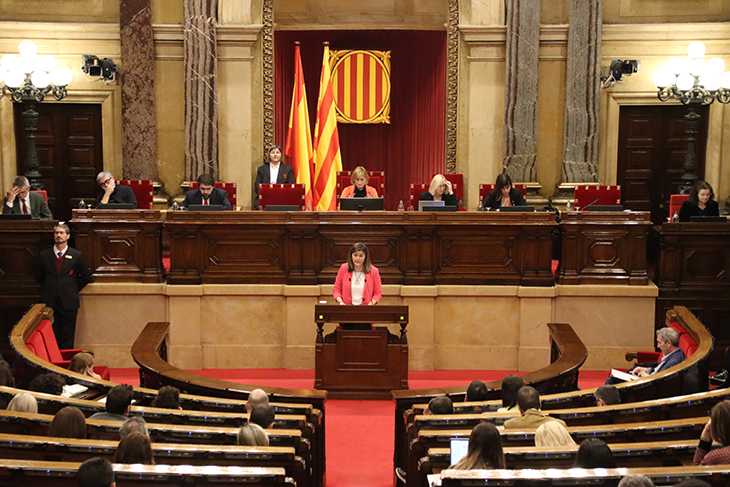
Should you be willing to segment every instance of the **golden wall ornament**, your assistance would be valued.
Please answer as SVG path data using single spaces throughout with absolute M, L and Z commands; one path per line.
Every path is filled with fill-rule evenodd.
M 449 9 L 447 31 L 447 83 L 446 87 L 447 93 L 446 128 L 446 173 L 453 174 L 457 172 L 456 162 L 457 150 L 458 71 L 459 23 L 459 0 L 449 0 L 448 5 Z
M 330 64 L 332 72 L 332 83 L 338 122 L 342 123 L 361 124 L 390 123 L 391 71 L 391 51 L 359 50 L 339 50 L 330 52 Z

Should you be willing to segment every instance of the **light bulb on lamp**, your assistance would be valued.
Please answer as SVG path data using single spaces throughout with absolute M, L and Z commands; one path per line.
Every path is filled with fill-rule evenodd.
M 44 71 L 40 70 L 36 70 L 31 76 L 31 81 L 33 85 L 37 88 L 41 89 L 46 88 L 49 84 L 51 80 L 49 75 Z
M 698 41 L 693 41 L 695 42 L 690 43 L 687 49 L 688 56 L 692 59 L 698 59 L 704 56 L 706 52 L 706 47 L 702 42 Z
M 56 68 L 57 64 L 56 60 L 53 56 L 47 55 L 43 55 L 38 57 L 38 68 L 48 73 L 52 71 Z
M 674 74 L 675 76 L 687 70 L 685 67 L 686 63 L 686 59 L 679 57 L 673 57 L 669 62 L 666 69 L 670 72 Z
M 694 76 L 703 76 L 707 71 L 707 61 L 700 59 L 692 59 L 688 64 L 689 72 Z
M 717 91 L 720 87 L 720 77 L 716 74 L 710 74 L 708 73 L 700 78 L 699 83 L 701 85 L 707 90 L 712 92 Z
M 676 84 L 678 89 L 682 91 L 687 91 L 691 90 L 694 86 L 694 78 L 691 74 L 687 73 L 681 73 L 677 78 Z
M 19 60 L 18 56 L 11 54 L 5 54 L 0 60 L 0 65 L 4 70 L 9 71 L 13 71 L 19 68 Z
M 61 87 L 66 86 L 72 82 L 73 78 L 73 74 L 71 70 L 67 68 L 60 68 L 56 69 L 50 73 L 50 78 L 54 85 Z
M 675 83 L 676 77 L 671 71 L 665 70 L 660 69 L 655 72 L 652 78 L 655 85 L 660 88 L 664 88 Z
M 35 56 L 38 51 L 37 45 L 33 41 L 27 40 L 23 40 L 19 45 L 18 49 L 22 57 L 23 56 Z
M 25 80 L 25 76 L 22 72 L 18 71 L 11 71 L 7 73 L 5 79 L 5 83 L 7 87 L 12 88 L 18 88 L 22 85 Z
M 720 75 L 720 86 L 725 89 L 730 89 L 730 72 L 725 72 Z

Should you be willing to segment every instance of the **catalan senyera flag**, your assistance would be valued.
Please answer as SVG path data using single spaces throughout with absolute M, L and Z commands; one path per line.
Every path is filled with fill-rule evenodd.
M 305 185 L 305 204 L 308 209 L 314 207 L 311 180 L 313 157 L 313 152 L 304 79 L 300 51 L 298 43 L 295 47 L 295 71 L 293 95 L 285 150 L 285 154 L 291 157 L 292 165 L 296 178 L 296 183 Z
M 390 59 L 391 51 L 360 50 L 341 50 L 332 52 L 331 64 L 332 68 L 332 81 L 339 123 L 356 123 L 360 124 L 377 123 L 390 123 L 390 109 L 391 81 L 390 77 L 391 65 Z
M 337 120 L 330 68 L 330 56 L 329 47 L 326 42 L 324 52 L 321 74 L 315 125 L 314 144 L 315 151 L 314 158 L 315 170 L 314 195 L 317 211 L 336 211 L 336 182 L 337 172 L 342 170 L 342 164 L 337 124 Z

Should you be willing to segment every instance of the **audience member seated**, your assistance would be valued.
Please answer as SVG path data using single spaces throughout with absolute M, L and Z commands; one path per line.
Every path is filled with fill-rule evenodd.
M 640 378 L 647 377 L 667 369 L 682 362 L 686 359 L 684 352 L 679 347 L 680 334 L 674 329 L 667 326 L 656 331 L 657 347 L 662 352 L 662 356 L 658 364 L 649 366 L 637 366 L 628 371 L 630 374 Z M 605 384 L 614 384 L 622 381 L 614 377 L 609 377 Z
M 132 433 L 139 433 L 145 436 L 149 436 L 148 428 L 145 420 L 140 416 L 134 416 L 127 419 L 122 425 L 119 430 L 120 440 L 126 436 Z
M 587 469 L 602 468 L 616 468 L 615 460 L 609 447 L 604 441 L 594 438 L 588 438 L 581 443 L 576 456 L 574 467 Z
M 94 419 L 126 422 L 133 396 L 133 390 L 131 386 L 127 385 L 118 385 L 111 389 L 108 394 L 106 400 L 106 412 L 98 412 L 92 415 L 89 419 Z
M 444 395 L 440 395 L 435 397 L 430 400 L 428 405 L 424 413 L 426 415 L 433 415 L 454 414 L 453 402 L 448 396 Z
M 187 192 L 185 198 L 180 206 L 186 208 L 190 205 L 222 205 L 223 210 L 232 210 L 232 206 L 228 198 L 228 192 L 222 189 L 215 187 L 215 178 L 210 174 L 205 173 L 200 175 L 197 180 L 198 185 L 198 189 L 191 190 Z
M 8 387 L 15 387 L 15 381 L 12 369 L 9 363 L 4 360 L 0 360 L 0 385 Z
M 152 407 L 169 409 L 182 409 L 179 398 L 180 394 L 179 389 L 173 386 L 164 386 L 159 389 L 157 396 L 153 400 L 151 404 Z
M 429 187 L 429 190 L 421 194 L 419 200 L 424 201 L 444 201 L 445 206 L 457 206 L 458 204 L 457 198 L 452 188 L 452 184 L 442 174 L 438 174 L 433 177 Z
M 710 184 L 704 181 L 697 181 L 691 188 L 687 200 L 682 204 L 679 215 L 679 222 L 690 222 L 692 216 L 719 216 L 719 205 L 714 199 L 714 192 Z
M 264 429 L 268 429 L 273 428 L 275 416 L 275 410 L 273 406 L 263 405 L 258 405 L 251 411 L 248 422 L 250 424 L 256 424 L 260 426 Z
M 73 406 L 68 406 L 59 410 L 55 415 L 50 426 L 48 435 L 52 437 L 82 439 L 86 439 L 86 421 L 82 412 L 77 408 Z
M 251 391 L 251 392 L 246 403 L 246 407 L 247 413 L 251 413 L 255 406 L 259 405 L 263 405 L 267 406 L 269 403 L 269 399 L 267 393 L 261 389 L 255 389 Z
M 5 197 L 2 212 L 3 215 L 14 214 L 30 214 L 32 219 L 52 219 L 53 217 L 43 195 L 31 191 L 30 184 L 26 177 L 19 175 L 14 178 L 11 191 Z
M 378 193 L 376 189 L 366 184 L 369 182 L 369 175 L 366 169 L 361 166 L 359 166 L 353 170 L 351 177 L 352 185 L 344 188 L 341 194 L 341 198 L 363 197 L 368 198 L 378 198 Z
M 154 457 L 152 452 L 150 438 L 140 433 L 135 432 L 127 435 L 120 441 L 113 458 L 113 463 L 155 465 Z
M 253 209 L 258 210 L 259 185 L 272 183 L 281 184 L 292 184 L 296 183 L 295 175 L 292 166 L 282 163 L 283 151 L 279 145 L 272 145 L 267 152 L 267 157 L 263 165 L 258 168 L 254 186 L 255 196 L 253 204 Z
M 599 387 L 594 394 L 596 400 L 597 406 L 602 407 L 611 405 L 620 404 L 620 395 L 618 389 L 614 385 L 606 384 Z
M 105 171 L 98 174 L 96 180 L 101 189 L 96 198 L 97 205 L 104 205 L 110 203 L 125 204 L 127 203 L 132 204 L 135 209 L 139 207 L 133 189 L 127 186 L 116 185 L 116 181 L 111 173 Z
M 637 474 L 629 475 L 622 478 L 619 482 L 618 487 L 655 487 L 653 482 L 646 476 Z
M 471 382 L 467 389 L 466 394 L 465 401 L 467 402 L 486 401 L 488 398 L 488 389 L 485 383 L 481 381 L 476 380 Z
M 708 483 L 696 478 L 690 478 L 681 481 L 673 486 L 675 487 L 712 487 Z
M 269 440 L 264 429 L 260 425 L 250 423 L 243 426 L 239 429 L 237 436 L 237 444 L 240 446 L 269 446 Z
M 85 461 L 80 466 L 77 472 L 76 476 L 78 487 L 116 487 L 114 472 L 110 462 L 102 458 L 96 457 Z
M 69 364 L 69 369 L 70 371 L 98 379 L 102 378 L 93 371 L 94 357 L 90 353 L 82 352 L 74 355 Z
M 63 388 L 66 384 L 64 379 L 60 376 L 52 373 L 47 373 L 36 376 L 30 383 L 29 388 L 30 391 L 55 395 L 60 396 L 63 392 Z
M 521 189 L 515 188 L 509 175 L 503 173 L 496 178 L 495 189 L 489 192 L 483 203 L 483 209 L 497 211 L 503 206 L 522 206 L 526 205 Z
M 502 407 L 498 408 L 497 412 L 507 412 L 518 413 L 519 409 L 517 403 L 517 393 L 524 385 L 523 379 L 516 375 L 510 374 L 503 379 L 501 387 L 502 401 Z
M 693 461 L 693 465 L 725 465 L 730 464 L 730 400 L 725 400 L 716 404 L 712 409 L 710 418 L 702 431 L 698 447 L 697 447 Z M 721 444 L 722 448 L 712 450 L 712 445 L 713 441 Z
M 501 438 L 499 431 L 492 423 L 479 423 L 472 431 L 469 438 L 469 443 L 467 455 L 454 465 L 450 466 L 449 469 L 463 470 L 486 469 L 505 469 L 506 467 Z
M 548 421 L 538 427 L 535 433 L 535 443 L 536 447 L 565 447 L 576 446 L 575 442 L 570 435 L 565 425 L 564 425 L 557 421 Z
M 565 424 L 562 420 L 545 415 L 540 409 L 541 405 L 539 393 L 536 389 L 530 386 L 523 386 L 517 393 L 517 403 L 521 416 L 507 420 L 504 424 L 504 429 L 518 429 L 523 430 L 536 428 L 548 421 L 556 421 L 562 423 L 564 427 Z
M 37 401 L 34 396 L 28 393 L 24 392 L 15 395 L 8 404 L 7 409 L 9 411 L 24 412 L 36 414 L 38 413 L 38 406 Z

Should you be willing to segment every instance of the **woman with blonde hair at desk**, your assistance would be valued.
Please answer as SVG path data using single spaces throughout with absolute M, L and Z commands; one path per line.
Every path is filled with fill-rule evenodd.
M 422 193 L 419 198 L 420 201 L 444 201 L 445 206 L 458 206 L 458 201 L 456 195 L 453 190 L 451 182 L 446 179 L 442 174 L 438 174 L 433 177 L 428 191 Z
M 341 194 L 341 198 L 363 197 L 368 198 L 378 198 L 378 190 L 366 184 L 369 182 L 369 176 L 367 171 L 363 166 L 359 166 L 353 170 L 351 177 L 352 185 L 344 188 Z
M 558 421 L 548 421 L 538 427 L 535 433 L 535 443 L 536 447 L 553 447 L 576 446 L 577 445 L 570 435 L 565 425 Z

